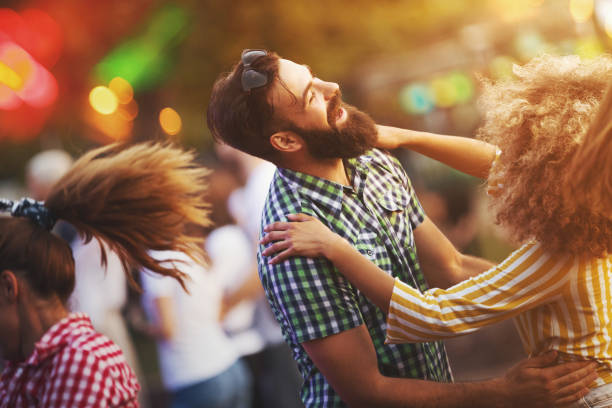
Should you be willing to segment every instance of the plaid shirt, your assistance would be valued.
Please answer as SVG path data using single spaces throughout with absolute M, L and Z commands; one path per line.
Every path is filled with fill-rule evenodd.
M 380 372 L 385 376 L 425 379 L 442 382 L 453 381 L 443 343 L 403 344 L 397 345 L 385 344 L 386 316 L 342 276 L 326 258 L 293 257 L 278 265 L 269 265 L 261 255 L 262 245 L 258 254 L 260 278 L 273 311 L 291 348 L 305 382 L 301 392 L 302 400 L 307 407 L 336 407 L 344 404 L 309 358 L 301 343 L 335 334 L 365 324 L 375 347 Z M 412 231 L 424 220 L 424 214 L 405 172 L 399 163 L 389 155 L 375 149 L 357 158 L 346 161 L 345 166 L 353 187 L 348 187 L 310 175 L 279 168 L 272 182 L 263 215 L 262 227 L 273 222 L 286 220 L 286 214 L 302 212 L 317 217 L 332 230 L 351 242 L 356 249 L 389 274 L 423 291 L 427 286 L 419 266 Z
M 71 407 L 138 407 L 137 396 L 140 387 L 131 369 L 127 364 L 121 351 L 112 341 L 95 331 L 88 316 L 82 313 L 73 313 L 51 327 L 35 345 L 34 351 L 25 362 L 8 362 L 0 379 L 0 408 L 43 407 L 50 408 Z

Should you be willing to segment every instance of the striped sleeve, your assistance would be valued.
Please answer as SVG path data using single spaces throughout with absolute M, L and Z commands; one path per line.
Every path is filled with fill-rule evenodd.
M 569 256 L 554 256 L 542 250 L 539 243 L 531 242 L 521 247 L 500 264 L 478 275 L 445 290 L 434 288 L 423 293 L 396 279 L 388 314 L 386 343 L 422 342 L 453 337 L 472 332 L 483 326 L 492 324 L 511 317 L 553 299 L 568 287 L 570 270 L 574 260 Z

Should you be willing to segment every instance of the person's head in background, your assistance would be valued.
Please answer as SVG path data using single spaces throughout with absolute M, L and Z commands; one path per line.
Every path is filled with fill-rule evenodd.
M 207 205 L 204 200 L 206 170 L 196 165 L 193 154 L 171 146 L 151 145 L 137 145 L 127 148 L 113 145 L 91 151 L 79 159 L 74 165 L 49 191 L 44 204 L 25 200 L 18 204 L 0 200 L 0 207 L 12 215 L 0 214 L 0 353 L 5 358 L 18 361 L 26 358 L 32 351 L 35 343 L 45 331 L 68 314 L 66 303 L 75 286 L 75 267 L 71 249 L 65 241 L 49 232 L 57 218 L 66 220 L 75 226 L 86 239 L 103 239 L 119 255 L 128 274 L 132 267 L 144 266 L 157 273 L 174 277 L 182 283 L 184 275 L 175 268 L 161 266 L 148 253 L 149 249 L 181 250 L 193 257 L 203 260 L 202 237 L 189 233 L 188 226 L 195 225 L 205 227 L 209 225 Z
M 251 171 L 259 165 L 264 160 L 246 153 L 227 144 L 219 143 L 214 143 L 214 151 L 222 164 L 217 167 L 217 170 L 221 171 L 230 170 L 234 172 L 237 179 L 241 184 L 245 184 Z
M 376 138 L 376 129 L 373 121 L 364 113 L 342 102 L 338 84 L 321 80 L 312 73 L 309 67 L 281 58 L 276 53 L 259 50 L 244 51 L 240 60 L 229 73 L 221 75 L 214 85 L 209 103 L 207 114 L 208 126 L 216 140 L 230 145 L 244 152 L 272 162 L 282 167 L 288 167 L 295 161 L 312 162 L 355 157 L 371 148 Z
M 612 219 L 602 216 L 593 202 L 586 202 L 579 197 L 568 197 L 568 192 L 572 190 L 572 161 L 585 141 L 589 128 L 598 111 L 607 88 L 612 80 L 612 56 L 603 55 L 591 60 L 581 60 L 576 56 L 555 57 L 551 56 L 538 57 L 521 67 L 514 67 L 515 79 L 494 84 L 486 83 L 479 102 L 484 114 L 484 125 L 477 131 L 480 138 L 498 146 L 503 152 L 490 170 L 489 180 L 492 185 L 502 184 L 490 198 L 496 214 L 497 222 L 506 227 L 518 242 L 536 238 L 548 251 L 598 257 L 612 250 Z M 596 182 L 607 173 L 591 174 Z
M 608 86 L 605 96 L 601 104 L 597 115 L 593 121 L 585 138 L 573 160 L 572 165 L 566 176 L 573 189 L 569 191 L 566 198 L 570 200 L 581 197 L 584 205 L 590 205 L 605 216 L 612 218 L 612 92 L 612 81 Z
M 73 163 L 73 159 L 69 154 L 62 150 L 54 149 L 40 152 L 32 157 L 28 162 L 26 166 L 26 178 L 27 188 L 32 198 L 36 200 L 45 200 L 54 184 L 70 169 Z

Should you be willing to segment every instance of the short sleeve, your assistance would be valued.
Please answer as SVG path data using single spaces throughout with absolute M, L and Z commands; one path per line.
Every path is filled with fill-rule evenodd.
M 298 343 L 326 337 L 361 325 L 363 321 L 358 305 L 357 293 L 347 280 L 339 274 L 328 260 L 321 258 L 292 257 L 280 264 L 270 265 L 258 254 L 260 266 L 263 270 L 262 279 L 268 298 L 273 305 L 281 325 L 286 325 L 286 332 L 293 333 Z
M 424 221 L 425 217 L 425 213 L 422 207 L 410 180 L 406 175 L 406 191 L 409 196 L 408 207 L 407 209 L 411 225 L 413 230 Z

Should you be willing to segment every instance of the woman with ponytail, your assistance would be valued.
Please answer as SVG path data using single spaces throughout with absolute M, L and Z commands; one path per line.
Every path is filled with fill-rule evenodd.
M 58 219 L 72 223 L 87 240 L 102 239 L 121 259 L 129 280 L 134 283 L 130 271 L 134 268 L 145 268 L 154 273 L 174 278 L 184 287 L 184 275 L 173 263 L 160 265 L 149 254 L 149 249 L 180 251 L 198 262 L 203 259 L 202 240 L 191 226 L 208 226 L 208 211 L 203 199 L 207 170 L 197 166 L 193 154 L 168 145 L 142 144 L 126 148 L 114 145 L 94 150 L 81 157 L 67 174 L 54 185 L 45 203 L 27 199 L 16 202 L 0 199 L 0 210 L 10 213 L 10 217 L 0 217 L 0 350 L 7 363 L 0 379 L 0 407 L 92 407 L 137 406 L 138 384 L 120 349 L 111 341 L 94 330 L 86 314 L 68 312 L 66 302 L 75 286 L 74 261 L 68 244 L 49 232 Z M 102 263 L 106 256 L 102 250 Z

